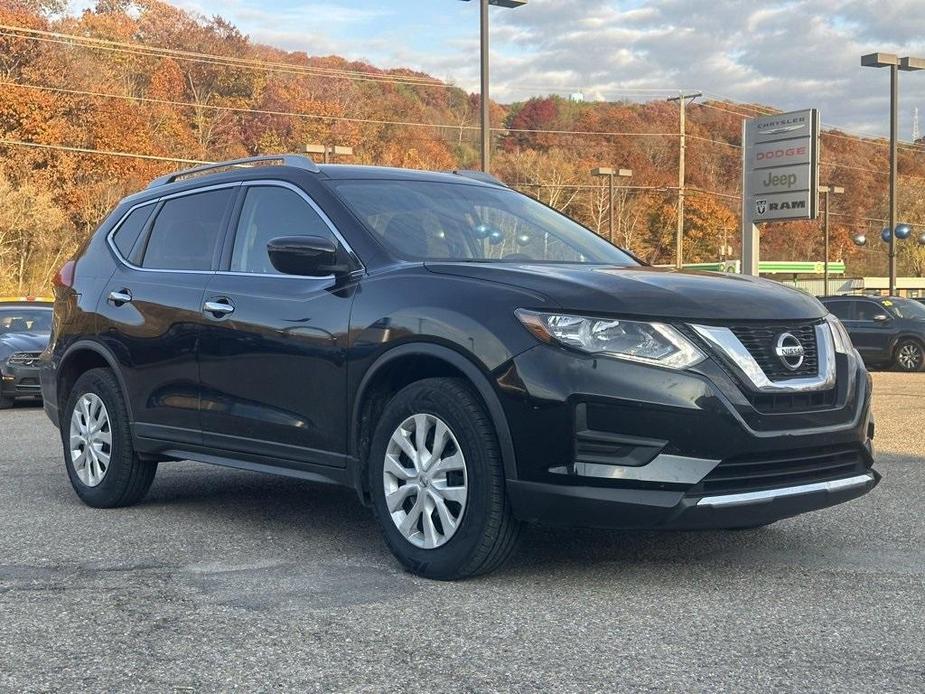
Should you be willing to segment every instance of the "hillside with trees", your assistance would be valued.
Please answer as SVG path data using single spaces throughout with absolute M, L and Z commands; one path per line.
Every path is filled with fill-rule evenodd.
M 430 169 L 478 168 L 478 97 L 414 70 L 381 68 L 332 56 L 309 56 L 254 43 L 224 19 L 198 17 L 158 0 L 102 0 L 78 17 L 62 14 L 63 0 L 0 0 L 0 294 L 44 292 L 54 271 L 122 196 L 164 172 L 202 162 L 303 149 L 308 142 L 352 146 L 355 155 L 342 161 Z M 635 174 L 617 191 L 615 242 L 651 263 L 673 260 L 679 147 L 677 102 L 578 102 L 546 97 L 508 105 L 493 104 L 493 173 L 511 185 L 563 211 L 607 236 L 609 199 L 601 180 L 589 175 L 595 166 L 630 167 Z M 688 108 L 685 259 L 692 262 L 718 260 L 722 245 L 730 244 L 737 258 L 742 118 L 771 111 L 763 106 L 705 101 Z M 860 250 L 850 240 L 859 231 L 876 240 L 886 215 L 888 152 L 885 142 L 825 131 L 821 183 L 844 186 L 848 192 L 832 203 L 833 258 L 848 260 L 850 274 L 883 274 L 886 260 L 879 240 Z M 820 221 L 764 225 L 763 254 L 766 259 L 822 259 Z M 900 218 L 925 226 L 925 146 L 908 144 L 901 149 Z M 925 274 L 925 251 L 908 242 L 901 246 L 901 273 Z

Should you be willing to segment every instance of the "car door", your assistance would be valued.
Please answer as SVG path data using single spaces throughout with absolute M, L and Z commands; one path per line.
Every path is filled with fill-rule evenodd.
M 238 183 L 174 195 L 131 211 L 113 231 L 108 242 L 120 260 L 102 295 L 98 310 L 101 320 L 100 338 L 119 362 L 130 401 L 136 435 L 189 443 L 200 442 L 198 346 L 203 316 L 201 310 L 206 284 L 217 264 L 225 229 L 231 213 Z
M 206 290 L 205 326 L 200 349 L 204 442 L 211 447 L 273 458 L 296 467 L 306 463 L 345 466 L 347 418 L 345 361 L 347 332 L 353 289 L 331 277 L 315 278 L 279 274 L 270 262 L 266 247 L 271 239 L 283 236 L 326 236 L 345 246 L 328 218 L 303 190 L 289 183 L 270 181 L 245 182 L 235 221 L 226 246 L 223 269 L 212 278 Z
M 853 319 L 846 324 L 853 343 L 865 361 L 873 363 L 891 360 L 891 351 L 893 340 L 895 336 L 895 320 L 883 306 L 871 299 L 857 299 L 855 303 Z

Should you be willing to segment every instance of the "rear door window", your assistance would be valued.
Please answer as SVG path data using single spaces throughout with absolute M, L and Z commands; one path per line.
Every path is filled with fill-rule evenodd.
M 226 217 L 237 188 L 224 188 L 168 199 L 158 213 L 149 236 L 142 264 L 144 268 L 171 270 L 210 270 Z
M 840 301 L 835 301 L 825 304 L 829 311 L 842 321 L 849 320 L 854 320 L 855 311 L 854 310 L 854 305 L 858 302 L 847 300 Z

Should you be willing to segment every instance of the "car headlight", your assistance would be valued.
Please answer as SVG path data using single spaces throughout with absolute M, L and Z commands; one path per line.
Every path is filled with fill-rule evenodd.
M 849 334 L 843 324 L 837 317 L 830 313 L 824 317 L 831 330 L 833 337 L 834 345 L 836 352 L 847 355 L 855 354 L 855 350 Z
M 524 326 L 539 339 L 545 342 L 555 342 L 591 354 L 598 354 L 626 360 L 674 369 L 685 369 L 705 359 L 704 354 L 682 334 L 670 325 L 656 322 L 643 322 L 589 317 L 571 314 L 543 313 L 519 309 L 515 313 Z

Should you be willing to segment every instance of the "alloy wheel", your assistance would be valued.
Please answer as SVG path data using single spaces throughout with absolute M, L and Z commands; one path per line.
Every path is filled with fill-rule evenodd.
M 82 483 L 89 487 L 98 486 L 103 480 L 109 468 L 112 451 L 112 432 L 108 412 L 101 398 L 93 393 L 85 393 L 76 402 L 71 416 L 69 443 L 71 461 L 75 472 Z
M 900 349 L 897 356 L 897 360 L 900 366 L 905 370 L 912 371 L 917 369 L 921 366 L 923 354 L 921 349 L 917 344 L 909 342 L 903 345 Z
M 466 462 L 456 437 L 444 421 L 431 414 L 414 414 L 401 423 L 391 436 L 386 450 L 383 472 L 383 479 L 386 503 L 393 522 L 403 537 L 418 548 L 433 549 L 442 546 L 451 539 L 458 529 L 462 520 L 468 495 Z

